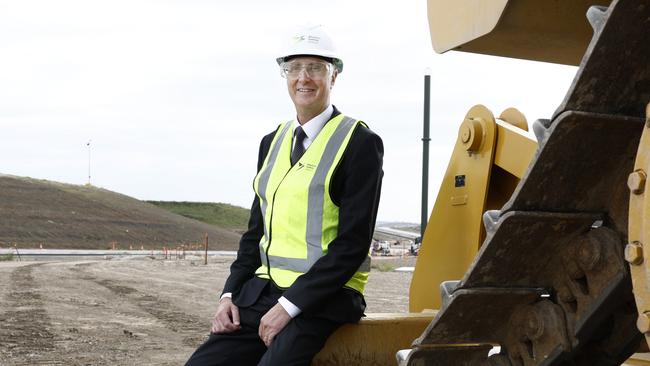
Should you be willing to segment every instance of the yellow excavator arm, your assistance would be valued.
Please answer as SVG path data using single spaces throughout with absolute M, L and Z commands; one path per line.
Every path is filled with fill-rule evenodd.
M 460 126 L 456 143 L 425 232 L 410 289 L 409 309 L 412 313 L 429 309 L 440 309 L 441 297 L 438 290 L 443 282 L 460 279 L 469 267 L 485 237 L 485 231 L 481 219 L 484 212 L 500 208 L 508 200 L 527 168 L 537 148 L 537 141 L 529 134 L 526 118 L 515 108 L 506 109 L 497 119 L 485 106 L 477 105 L 469 111 Z

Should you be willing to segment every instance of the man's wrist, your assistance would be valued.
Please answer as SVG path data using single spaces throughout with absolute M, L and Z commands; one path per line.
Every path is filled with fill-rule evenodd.
M 291 317 L 292 319 L 301 313 L 301 309 L 300 309 L 287 299 L 283 296 L 278 299 L 278 302 Z
M 233 299 L 232 298 L 232 293 L 230 292 L 225 292 L 227 293 L 223 293 L 220 298 L 220 301 L 224 299 L 225 298 Z

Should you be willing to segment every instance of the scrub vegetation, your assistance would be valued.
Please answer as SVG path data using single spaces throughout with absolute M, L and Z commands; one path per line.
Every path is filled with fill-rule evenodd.
M 0 255 L 0 262 L 5 261 L 13 261 L 14 259 L 14 254 L 12 253 L 6 253 L 8 254 Z
M 225 229 L 243 231 L 247 228 L 247 223 L 249 214 L 249 210 L 244 208 L 223 203 L 191 202 L 157 201 L 147 201 L 150 203 L 180 215 L 219 227 Z
M 382 272 L 390 272 L 394 271 L 396 267 L 394 263 L 381 262 L 377 263 L 371 262 L 371 269 L 373 269 Z

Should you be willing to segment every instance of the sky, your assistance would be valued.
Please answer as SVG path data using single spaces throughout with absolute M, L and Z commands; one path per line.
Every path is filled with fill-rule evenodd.
M 115 0 L 111 1 L 71 0 L 0 0 L 0 173 L 78 184 L 87 184 L 89 166 L 92 185 L 146 200 L 224 202 L 249 208 L 253 197 L 252 187 L 260 138 L 296 114 L 274 59 L 294 27 L 306 24 L 324 24 L 337 45 L 345 65 L 332 92 L 332 102 L 345 114 L 364 121 L 385 141 L 384 178 L 378 220 L 420 222 L 422 148 L 423 76 L 427 69 L 431 72 L 431 123 L 429 208 L 433 205 L 464 115 L 474 104 L 483 104 L 498 116 L 505 108 L 516 107 L 526 115 L 530 124 L 538 118 L 550 118 L 566 93 L 575 74 L 576 67 L 454 52 L 437 55 L 431 47 L 425 1 L 281 1 Z

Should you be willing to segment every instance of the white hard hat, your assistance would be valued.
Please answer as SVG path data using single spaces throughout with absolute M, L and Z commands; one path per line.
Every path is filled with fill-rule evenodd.
M 332 61 L 339 73 L 342 72 L 343 64 L 336 49 L 332 40 L 321 25 L 303 26 L 295 32 L 287 44 L 281 56 L 275 59 L 279 65 L 292 56 L 305 55 L 316 56 L 332 60 Z

